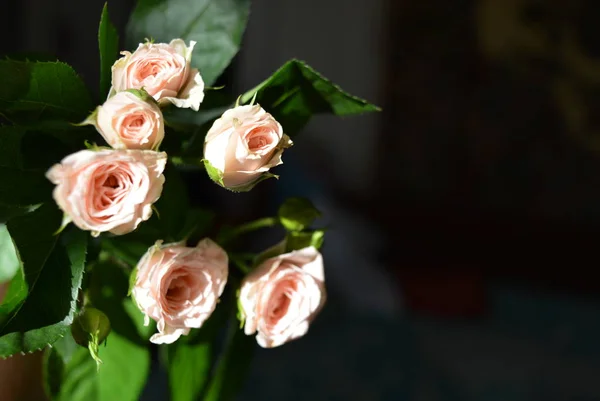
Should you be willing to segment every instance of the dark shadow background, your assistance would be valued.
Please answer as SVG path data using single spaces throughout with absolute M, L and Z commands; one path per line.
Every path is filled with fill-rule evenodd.
M 309 196 L 324 212 L 329 230 L 324 249 L 330 301 L 305 338 L 273 350 L 259 350 L 240 400 L 295 400 L 570 401 L 600 400 L 600 274 L 597 265 L 600 228 L 600 66 L 600 1 L 594 0 L 307 0 L 300 2 L 255 0 L 242 51 L 220 80 L 233 93 L 241 93 L 264 79 L 291 57 L 301 58 L 345 89 L 384 107 L 381 114 L 343 119 L 316 117 L 284 157 L 280 180 L 265 181 L 249 194 L 232 195 L 209 182 L 204 175 L 191 174 L 187 177 L 198 204 L 215 206 L 235 222 L 273 213 L 285 196 Z M 92 87 L 97 87 L 98 65 L 96 28 L 104 0 L 2 0 L 0 54 L 25 51 L 50 52 L 72 65 Z M 113 21 L 123 33 L 133 0 L 108 1 Z M 163 372 L 157 371 L 143 400 L 167 400 L 167 390 Z M 278 240 L 277 234 L 263 236 L 256 243 L 266 246 Z

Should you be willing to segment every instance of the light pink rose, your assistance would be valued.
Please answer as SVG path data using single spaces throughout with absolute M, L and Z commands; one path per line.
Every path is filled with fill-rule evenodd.
M 277 347 L 289 341 L 303 336 L 307 331 L 311 322 L 324 305 L 326 298 L 324 283 L 323 258 L 314 246 L 302 249 L 268 259 L 254 270 L 243 280 L 239 297 L 239 303 L 245 319 L 245 334 L 250 335 L 258 332 L 256 338 L 259 345 L 265 348 Z
M 204 97 L 204 83 L 198 70 L 191 68 L 190 63 L 195 42 L 191 40 L 188 48 L 182 39 L 174 39 L 169 44 L 163 43 L 146 43 L 140 44 L 134 54 L 126 51 L 120 53 L 124 56 L 116 61 L 112 68 L 112 86 L 109 96 L 115 93 L 129 89 L 145 89 L 161 105 L 170 102 L 179 108 L 191 108 L 197 112 Z
M 83 230 L 90 230 L 94 236 L 107 231 L 119 235 L 131 232 L 143 221 L 149 219 L 152 214 L 152 204 L 159 199 L 165 179 L 163 173 L 167 159 L 166 153 L 140 150 L 109 150 L 83 150 L 70 155 L 54 166 L 47 173 L 47 178 L 56 185 L 53 193 L 54 199 L 70 221 Z
M 114 96 L 107 99 L 103 105 L 97 108 L 95 116 L 91 121 L 110 146 L 116 149 L 157 149 L 164 137 L 164 125 L 162 112 L 152 98 L 145 99 L 131 92 L 119 92 Z
M 159 242 L 148 250 L 139 262 L 136 279 L 132 294 L 139 308 L 146 316 L 145 324 L 149 325 L 149 317 L 156 321 L 158 332 L 151 337 L 150 341 L 157 344 L 172 343 L 182 335 L 187 335 L 191 328 L 200 328 L 214 310 L 227 282 L 228 268 L 228 257 L 225 251 L 213 241 L 207 238 L 199 242 L 195 248 L 174 244 L 161 246 Z
M 235 190 L 241 190 L 255 182 L 272 167 L 282 164 L 281 157 L 284 149 L 292 145 L 291 140 L 283 132 L 281 125 L 268 113 L 258 105 L 244 105 L 228 110 L 218 119 L 214 123 L 206 135 L 204 149 L 204 158 L 218 173 L 218 177 L 210 177 L 227 188 Z

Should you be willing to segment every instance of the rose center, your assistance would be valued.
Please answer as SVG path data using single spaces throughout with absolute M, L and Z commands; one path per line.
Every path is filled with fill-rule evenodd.
M 269 312 L 269 319 L 272 321 L 276 321 L 282 318 L 287 312 L 291 303 L 292 293 L 291 291 L 283 291 L 274 298 L 272 305 L 273 305 Z
M 262 151 L 269 150 L 272 146 L 274 141 L 273 136 L 268 130 L 260 129 L 256 129 L 250 133 L 247 137 L 247 145 L 249 150 L 254 153 Z
M 103 187 L 112 188 L 110 189 L 115 189 L 119 187 L 119 183 L 117 178 L 115 176 L 111 175 L 104 180 Z
M 136 117 L 129 122 L 129 127 L 137 128 L 142 127 L 145 121 L 143 117 L 144 116 L 134 116 Z
M 147 78 L 153 78 L 161 72 L 161 67 L 158 63 L 154 62 L 148 62 L 143 65 L 139 70 L 138 75 L 139 79 L 143 81 Z
M 249 144 L 249 148 L 254 151 L 265 147 L 268 143 L 267 139 L 265 137 L 261 136 L 259 137 L 255 137 L 250 139 Z
M 103 212 L 102 212 L 121 201 L 129 192 L 129 190 L 133 183 L 131 175 L 127 171 L 123 171 L 118 164 L 117 165 L 107 166 L 104 172 L 95 177 L 94 182 L 93 208 L 97 211 L 103 213 L 102 218 L 111 217 Z
M 170 302 L 178 304 L 182 303 L 190 299 L 191 286 L 185 276 L 180 276 L 171 281 L 166 293 L 166 299 Z

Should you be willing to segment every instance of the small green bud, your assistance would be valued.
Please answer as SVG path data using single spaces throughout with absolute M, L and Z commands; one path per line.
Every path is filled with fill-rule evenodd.
M 110 322 L 107 316 L 101 311 L 95 308 L 89 307 L 85 307 L 80 314 L 76 317 L 71 326 L 71 332 L 75 342 L 81 346 L 88 348 L 92 357 L 96 362 L 98 367 L 102 362 L 98 355 L 99 345 L 105 341 L 111 330 Z

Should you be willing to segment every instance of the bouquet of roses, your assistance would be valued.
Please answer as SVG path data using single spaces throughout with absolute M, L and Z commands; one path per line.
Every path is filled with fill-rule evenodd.
M 304 335 L 326 300 L 321 249 L 325 232 L 312 226 L 320 214 L 307 198 L 290 198 L 282 204 L 277 215 L 237 226 L 218 225 L 214 211 L 192 206 L 180 169 L 203 169 L 217 185 L 214 190 L 249 191 L 263 180 L 276 176 L 270 170 L 282 163 L 282 155 L 314 113 L 330 113 L 342 116 L 378 110 L 375 106 L 347 94 L 300 61 L 291 60 L 264 82 L 236 98 L 210 87 L 237 53 L 249 11 L 249 0 L 139 0 L 128 24 L 126 41 L 132 51 L 119 51 L 119 39 L 105 6 L 100 20 L 99 41 L 101 73 L 98 106 L 94 107 L 91 94 L 70 66 L 56 61 L 6 58 L 0 61 L 0 198 L 0 235 L 0 280 L 8 283 L 0 305 L 0 357 L 45 350 L 44 373 L 47 396 L 54 400 L 137 400 L 149 375 L 151 344 L 160 344 L 159 356 L 167 371 L 173 400 L 227 400 L 235 396 L 256 341 L 262 348 L 276 347 Z M 285 228 L 281 242 L 258 254 L 248 253 L 239 237 L 273 225 Z

